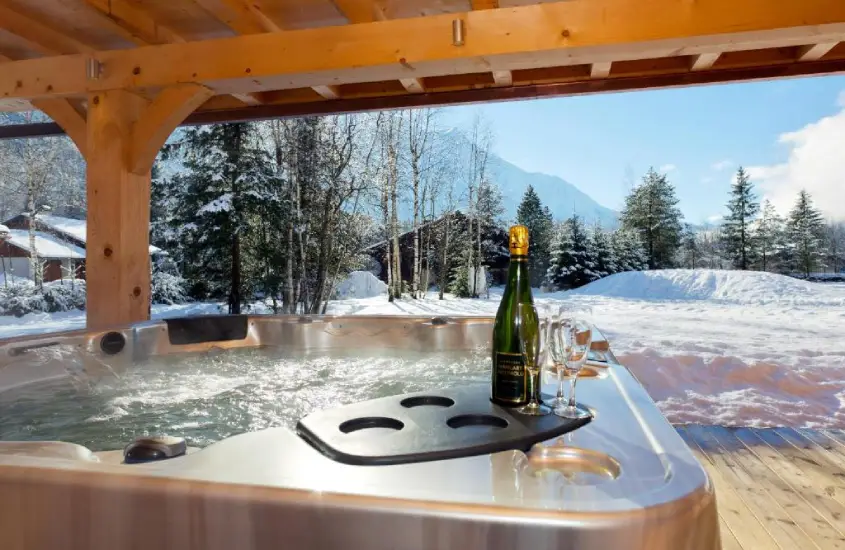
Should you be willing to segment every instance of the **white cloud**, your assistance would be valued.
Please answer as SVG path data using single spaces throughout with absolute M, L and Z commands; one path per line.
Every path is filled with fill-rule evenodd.
M 731 159 L 726 159 L 715 162 L 711 165 L 711 169 L 715 171 L 722 171 L 732 167 L 734 163 Z
M 840 112 L 811 123 L 798 130 L 779 135 L 778 142 L 788 147 L 788 159 L 782 164 L 748 167 L 747 172 L 758 188 L 763 198 L 768 198 L 779 212 L 785 213 L 792 207 L 799 191 L 805 188 L 812 196 L 815 204 L 826 216 L 845 221 L 845 105 L 841 105 Z
M 712 223 L 716 223 L 720 222 L 723 218 L 723 215 L 719 214 L 715 214 L 717 215 L 713 215 L 706 218 L 707 222 Z
M 673 171 L 677 169 L 676 165 L 669 163 L 670 164 L 665 164 L 659 167 L 658 172 L 663 173 L 667 173 Z

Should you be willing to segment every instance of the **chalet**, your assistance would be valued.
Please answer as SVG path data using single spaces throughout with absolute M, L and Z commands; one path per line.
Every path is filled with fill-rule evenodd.
M 485 269 L 491 274 L 493 284 L 503 284 L 505 280 L 509 261 L 508 242 L 508 231 L 498 227 L 487 226 L 483 228 L 482 237 Z M 436 284 L 438 280 L 437 276 L 442 262 L 442 233 L 446 220 L 445 215 L 420 225 L 420 247 L 422 251 L 428 244 L 430 253 L 426 255 L 423 251 L 422 271 L 429 269 L 429 284 Z M 400 265 L 402 280 L 409 282 L 412 278 L 414 245 L 414 231 L 410 230 L 399 235 Z M 374 264 L 371 270 L 383 281 L 387 281 L 386 256 L 386 241 L 380 241 L 365 248 L 362 252 L 371 258 Z M 468 224 L 467 217 L 458 210 L 451 214 L 452 234 L 450 245 L 450 256 L 454 258 L 460 251 L 462 243 L 460 235 L 465 235 Z M 457 268 L 457 262 L 453 259 L 451 269 Z
M 35 248 L 37 256 L 44 262 L 44 282 L 73 277 L 81 279 L 85 278 L 86 237 L 87 227 L 86 221 L 47 214 L 38 214 L 35 218 Z M 30 266 L 31 244 L 29 233 L 31 218 L 28 214 L 21 214 L 2 223 L 9 229 L 9 238 L 0 244 L 0 257 L 4 259 L 6 272 L 17 277 L 32 278 Z M 163 255 L 163 251 L 150 245 L 149 250 L 151 256 Z

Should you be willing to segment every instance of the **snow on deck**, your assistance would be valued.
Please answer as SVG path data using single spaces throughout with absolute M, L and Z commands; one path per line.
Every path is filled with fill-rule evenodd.
M 619 274 L 593 283 L 576 291 L 545 294 L 534 290 L 537 303 L 592 305 L 594 321 L 607 337 L 616 356 L 639 378 L 670 422 L 680 423 L 821 428 L 845 428 L 845 284 L 810 283 L 765 273 L 700 270 L 669 270 Z M 502 289 L 492 289 L 490 299 L 458 299 L 448 295 L 442 302 L 431 291 L 424 300 L 403 299 L 388 303 L 386 295 L 330 301 L 328 313 L 366 315 L 495 315 Z M 56 314 L 33 314 L 20 319 L 0 317 L 0 337 L 85 327 L 82 311 Z M 218 304 L 192 304 L 180 306 L 152 306 L 154 318 L 222 313 Z
M 36 231 L 35 234 L 35 245 L 37 254 L 40 258 L 47 259 L 85 259 L 85 250 L 60 240 L 56 237 L 50 234 Z M 29 230 L 9 230 L 10 237 L 8 241 L 10 244 L 31 253 L 30 246 Z

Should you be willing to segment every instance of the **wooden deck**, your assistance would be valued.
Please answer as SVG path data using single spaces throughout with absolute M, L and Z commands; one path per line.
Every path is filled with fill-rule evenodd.
M 845 549 L 845 432 L 838 430 L 813 430 L 781 428 L 766 429 L 732 428 L 717 426 L 683 425 L 676 428 L 706 469 L 715 485 L 724 550 L 807 549 Z

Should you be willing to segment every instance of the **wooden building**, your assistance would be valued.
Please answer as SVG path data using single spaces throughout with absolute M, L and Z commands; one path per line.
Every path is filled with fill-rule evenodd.
M 87 226 L 88 324 L 93 328 L 144 320 L 149 316 L 150 275 L 148 241 L 151 166 L 159 148 L 177 125 L 389 108 L 553 96 L 835 73 L 845 71 L 845 1 L 835 0 L 466 0 L 0 0 L 0 108 L 44 110 L 57 124 L 0 128 L 0 138 L 67 133 L 87 160 Z

